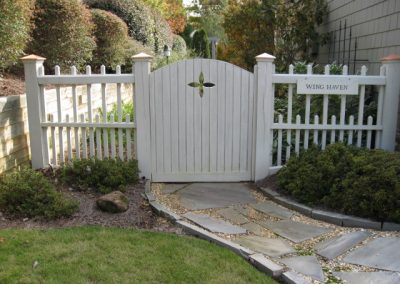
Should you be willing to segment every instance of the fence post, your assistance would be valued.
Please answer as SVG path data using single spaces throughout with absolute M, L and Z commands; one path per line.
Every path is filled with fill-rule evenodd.
M 272 163 L 272 141 L 273 137 L 271 127 L 273 122 L 274 106 L 274 99 L 272 79 L 274 65 L 273 64 L 275 57 L 266 53 L 256 56 L 257 65 L 255 93 L 256 97 L 255 103 L 256 105 L 256 130 L 255 137 L 254 170 L 254 177 L 255 181 L 265 178 L 268 175 L 269 169 Z
M 132 57 L 134 64 L 135 88 L 134 86 L 135 100 L 134 104 L 135 108 L 135 117 L 137 136 L 137 154 L 138 164 L 141 176 L 150 179 L 151 177 L 151 159 L 150 136 L 150 100 L 149 79 L 152 56 L 144 53 L 140 53 Z
M 20 59 L 23 61 L 24 67 L 26 91 L 26 96 L 28 115 L 29 132 L 32 167 L 35 169 L 43 168 L 49 163 L 45 159 L 45 154 L 47 150 L 43 148 L 47 145 L 42 139 L 41 117 L 40 94 L 40 89 L 37 78 L 45 60 L 45 58 L 34 55 L 29 55 Z
M 396 142 L 397 122 L 398 110 L 399 106 L 400 88 L 400 55 L 390 55 L 382 59 L 382 63 L 386 71 L 386 84 L 384 96 L 383 100 L 382 123 L 383 128 L 382 132 L 382 136 L 380 148 L 389 151 L 394 151 Z

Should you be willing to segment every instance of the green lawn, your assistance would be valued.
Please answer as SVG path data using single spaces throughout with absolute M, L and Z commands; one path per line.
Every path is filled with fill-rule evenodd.
M 153 283 L 276 283 L 262 273 L 258 271 L 240 257 L 228 250 L 198 239 L 167 234 L 126 229 L 91 227 L 42 230 L 14 229 L 0 230 L 0 283 Z M 32 265 L 35 260 L 40 263 L 34 270 Z

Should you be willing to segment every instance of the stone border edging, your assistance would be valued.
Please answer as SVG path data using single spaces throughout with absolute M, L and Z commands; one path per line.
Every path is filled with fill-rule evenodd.
M 283 196 L 278 192 L 269 188 L 259 187 L 258 188 L 271 199 L 277 203 L 283 206 L 298 212 L 304 215 L 312 218 L 318 220 L 344 227 L 354 227 L 386 231 L 400 231 L 400 224 L 393 223 L 389 222 L 382 222 L 372 221 L 368 219 L 351 216 L 333 212 L 317 209 L 312 208 L 297 202 L 289 199 Z
M 163 205 L 156 201 L 155 195 L 151 192 L 151 182 L 148 180 L 145 185 L 145 195 L 148 200 L 151 207 L 160 215 L 168 219 L 184 230 L 187 233 L 228 249 L 242 257 L 259 270 L 276 280 L 289 284 L 305 284 L 309 283 L 306 279 L 291 271 L 285 271 L 286 268 L 274 262 L 263 255 L 255 252 L 231 241 L 227 240 L 212 233 L 196 225 L 194 225 L 183 220 L 181 216 L 171 211 Z

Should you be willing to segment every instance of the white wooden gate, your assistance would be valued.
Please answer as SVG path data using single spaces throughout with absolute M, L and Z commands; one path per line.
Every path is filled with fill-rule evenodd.
M 206 59 L 193 59 L 166 66 L 151 73 L 149 78 L 150 90 L 151 152 L 152 180 L 157 181 L 235 181 L 252 180 L 252 174 L 253 124 L 254 95 L 253 88 L 253 74 L 234 65 L 221 61 Z

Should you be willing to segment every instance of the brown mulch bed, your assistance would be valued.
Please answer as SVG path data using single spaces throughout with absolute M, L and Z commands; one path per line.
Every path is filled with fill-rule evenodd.
M 0 229 L 9 228 L 37 228 L 41 229 L 70 227 L 91 225 L 111 227 L 133 228 L 182 234 L 181 230 L 167 220 L 155 214 L 144 197 L 144 183 L 138 184 L 127 188 L 125 194 L 129 200 L 129 208 L 126 212 L 114 214 L 100 211 L 96 205 L 96 200 L 101 194 L 90 192 L 86 192 L 76 191 L 69 187 L 62 185 L 58 185 L 57 189 L 64 193 L 68 197 L 72 198 L 79 201 L 79 211 L 69 218 L 64 218 L 50 221 L 16 218 L 0 214 Z
M 19 76 L 14 75 L 10 74 L 4 74 L 4 76 L 0 78 L 0 97 L 2 96 L 6 96 L 21 95 L 25 93 L 25 83 L 23 79 Z

